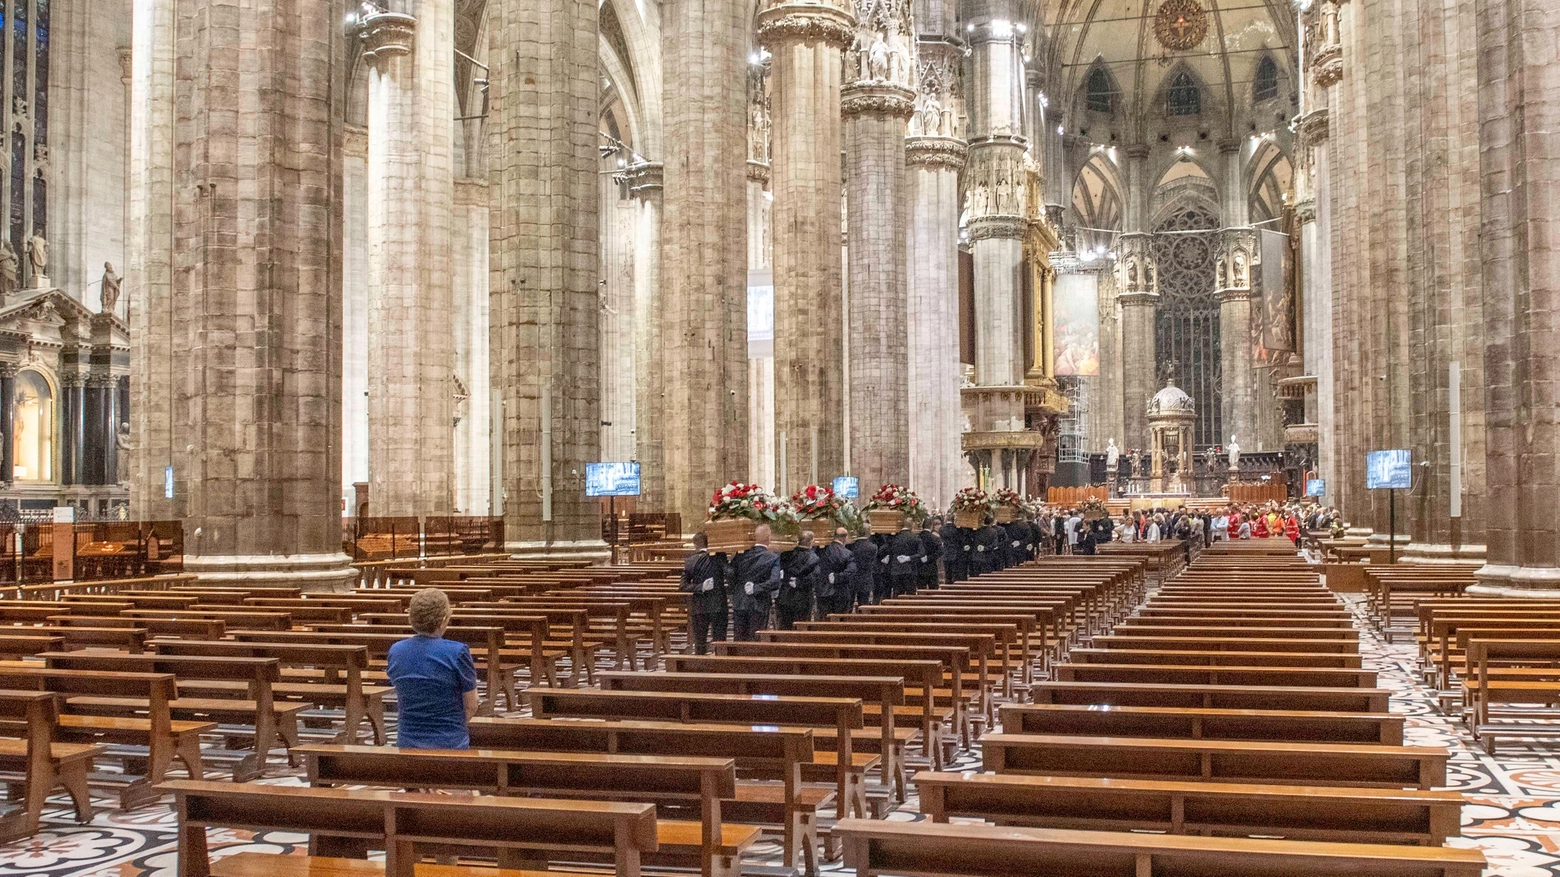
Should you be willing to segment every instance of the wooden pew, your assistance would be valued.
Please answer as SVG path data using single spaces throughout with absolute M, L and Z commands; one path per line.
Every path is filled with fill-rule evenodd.
M 639 877 L 642 856 L 657 850 L 657 822 L 653 805 L 504 797 L 467 797 L 369 790 L 286 788 L 265 785 L 177 781 L 160 785 L 160 791 L 174 795 L 179 828 L 178 877 L 235 877 L 252 874 L 275 858 L 211 861 L 206 832 L 211 827 L 258 828 L 311 834 L 316 848 L 385 848 L 384 877 L 414 877 L 416 862 L 428 851 L 475 849 L 490 856 L 496 850 L 500 864 L 526 862 L 534 864 L 581 855 L 611 858 L 618 877 Z M 329 859 L 310 862 L 311 869 L 328 874 L 340 867 Z
M 1377 671 L 1357 669 L 1299 667 L 1155 665 L 1143 664 L 1124 665 L 1067 663 L 1055 666 L 1055 679 L 1064 682 L 1118 682 L 1215 685 L 1309 687 L 1342 687 L 1375 688 Z
M 835 753 L 815 753 L 815 763 L 834 772 L 837 798 L 842 809 L 861 814 L 868 813 L 863 774 L 877 764 L 881 757 L 854 753 L 851 730 L 865 727 L 860 699 L 761 695 L 737 695 L 585 690 L 532 690 L 524 694 L 535 718 L 579 718 L 676 721 L 700 723 L 756 723 L 810 727 L 833 727 L 841 744 Z
M 151 787 L 162 780 L 175 758 L 183 762 L 192 779 L 204 776 L 199 735 L 216 730 L 215 723 L 173 720 L 168 706 L 176 697 L 176 680 L 172 674 L 60 670 L 8 666 L 0 669 L 0 689 L 49 692 L 65 698 L 87 696 L 131 696 L 147 700 L 146 717 L 124 718 L 62 713 L 58 718 L 57 741 L 145 748 L 147 765 L 144 777 L 128 772 L 118 782 L 122 807 L 128 810 L 157 798 Z M 116 756 L 120 751 L 111 747 L 103 755 Z M 138 751 L 129 761 L 142 758 Z
M 1387 689 L 1226 685 L 1220 684 L 1184 684 L 1089 682 L 1039 682 L 1032 691 L 1034 702 L 1083 705 L 1188 707 L 1387 713 L 1391 691 Z
M 1124 706 L 1101 709 L 1094 705 L 1050 704 L 1009 704 L 1000 709 L 1001 727 L 1005 733 L 1030 734 L 1300 742 L 1343 742 L 1361 744 L 1403 745 L 1405 718 L 1400 714 L 1283 710 L 1251 710 L 1181 707 Z
M 1461 793 L 1413 790 L 1386 790 L 1309 786 L 1154 781 L 1105 778 L 922 772 L 915 777 L 921 809 L 934 823 L 947 823 L 950 816 L 981 819 L 1001 825 L 1112 831 L 1151 831 L 1190 835 L 1282 838 L 1291 840 L 1424 845 L 1437 848 L 1460 832 Z
M 905 704 L 905 679 L 901 676 L 806 676 L 763 674 L 715 674 L 659 672 L 614 672 L 599 673 L 601 689 L 609 691 L 708 693 L 712 694 L 802 696 L 856 699 L 862 701 L 864 716 L 868 707 L 874 707 L 878 724 L 876 739 L 860 739 L 852 732 L 852 749 L 863 743 L 862 751 L 876 751 L 882 758 L 880 770 L 884 786 L 894 788 L 897 801 L 904 802 L 906 790 L 903 747 L 895 721 L 895 708 Z M 820 728 L 815 731 L 815 741 L 829 728 Z
M 7 725 L 5 735 L 0 737 L 0 769 L 9 788 L 13 810 L 0 816 L 0 843 L 7 843 L 37 833 L 47 797 L 57 787 L 64 789 L 72 799 L 78 822 L 89 823 L 94 815 L 87 782 L 95 759 L 106 751 L 106 746 L 57 742 L 59 715 L 55 696 L 48 692 L 0 690 L 0 723 Z
M 822 787 L 803 784 L 803 767 L 814 763 L 813 729 L 772 725 L 692 724 L 614 720 L 581 722 L 534 719 L 474 718 L 469 726 L 473 748 L 535 751 L 688 756 L 730 758 L 736 763 L 740 778 L 733 799 L 722 801 L 724 817 L 740 821 L 781 825 L 784 865 L 792 868 L 800 858 L 810 876 L 818 873 L 818 809 L 834 800 L 834 786 Z
M 1110 648 L 1072 649 L 1068 658 L 1075 663 L 1110 664 L 1183 664 L 1217 666 L 1279 666 L 1345 668 L 1361 668 L 1363 659 L 1359 653 L 1322 653 L 1306 651 L 1253 651 L 1197 650 L 1190 648 L 1175 650 L 1155 650 L 1148 648 Z
M 222 692 L 231 697 L 195 697 L 186 689 L 168 704 L 172 719 L 248 726 L 254 732 L 254 751 L 234 766 L 234 780 L 243 782 L 261 776 L 270 750 L 279 743 L 290 749 L 298 744 L 298 716 L 305 704 L 276 703 L 273 692 L 280 679 L 280 664 L 276 659 L 263 657 L 71 654 L 45 655 L 45 666 L 62 670 L 155 673 L 174 674 L 181 689 L 197 688 L 196 683 L 217 681 L 235 683 Z M 150 707 L 146 698 L 111 696 L 71 697 L 68 704 L 74 713 L 127 717 L 140 715 Z
M 1470 717 L 1469 722 L 1475 734 L 1490 754 L 1494 755 L 1496 742 L 1501 737 L 1529 737 L 1550 738 L 1560 735 L 1560 729 L 1531 724 L 1497 723 L 1491 720 L 1491 703 L 1518 703 L 1554 705 L 1560 701 L 1560 635 L 1547 639 L 1490 639 L 1474 638 L 1467 641 L 1466 652 L 1472 671 L 1463 682 L 1464 702 Z M 1527 672 L 1495 669 L 1500 664 L 1519 664 L 1531 669 Z M 1557 718 L 1551 713 L 1533 718 Z
M 1000 773 L 1228 782 L 1295 783 L 1429 789 L 1445 785 L 1447 754 L 1446 749 L 1369 745 L 1097 737 L 995 733 L 982 737 L 982 752 L 985 769 Z
M 1369 844 L 1304 843 L 1240 838 L 1208 838 L 968 825 L 865 821 L 852 819 L 835 827 L 843 846 L 846 865 L 860 877 L 874 877 L 880 873 L 980 877 L 1008 877 L 1019 874 L 1086 874 L 1090 877 L 1150 877 L 1155 874 L 1182 877 L 1229 877 L 1233 875 L 1359 875 L 1363 877 L 1480 877 L 1486 863 L 1483 854 L 1472 850 L 1384 846 Z
M 735 797 L 736 767 L 732 759 L 659 755 L 654 756 L 582 753 L 547 753 L 495 750 L 453 751 L 415 751 L 382 747 L 309 745 L 298 749 L 307 764 L 312 787 L 367 786 L 400 789 L 459 789 L 494 795 L 520 795 L 638 802 L 684 808 L 695 805 L 701 814 L 698 823 L 661 820 L 657 826 L 659 849 L 656 858 L 671 864 L 697 863 L 704 877 L 736 877 L 741 856 L 761 834 L 756 827 L 722 822 L 721 801 Z
M 0 658 L 16 660 L 39 653 L 63 651 L 66 646 L 66 638 L 61 634 L 28 632 L 21 629 L 0 628 Z

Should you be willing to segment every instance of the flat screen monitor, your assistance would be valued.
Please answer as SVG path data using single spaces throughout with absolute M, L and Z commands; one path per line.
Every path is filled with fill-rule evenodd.
M 626 463 L 587 463 L 586 480 L 587 497 L 639 496 L 641 492 L 641 465 L 635 461 Z
M 834 479 L 833 484 L 833 490 L 835 494 L 845 498 L 856 499 L 859 495 L 859 479 L 855 477 L 843 476 Z
M 1319 497 L 1324 495 L 1326 491 L 1325 480 L 1321 479 L 1308 479 L 1306 489 L 1306 497 Z
M 1372 489 L 1410 489 L 1412 485 L 1412 455 L 1410 450 L 1403 449 L 1368 452 L 1367 458 L 1367 488 Z

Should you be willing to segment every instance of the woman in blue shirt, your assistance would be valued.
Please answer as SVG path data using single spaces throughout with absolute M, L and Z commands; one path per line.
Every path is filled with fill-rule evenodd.
M 452 612 L 447 595 L 436 589 L 426 589 L 413 596 L 408 611 L 415 636 L 392 645 L 388 657 L 388 674 L 397 694 L 398 705 L 397 746 L 409 749 L 469 749 L 468 721 L 476 712 L 478 705 L 474 664 L 469 648 L 464 644 L 441 638 L 449 624 Z

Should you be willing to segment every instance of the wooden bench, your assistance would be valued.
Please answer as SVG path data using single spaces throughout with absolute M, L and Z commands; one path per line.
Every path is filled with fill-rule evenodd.
M 703 723 L 750 723 L 834 728 L 840 744 L 836 752 L 815 752 L 814 764 L 834 775 L 840 810 L 860 814 L 867 814 L 864 774 L 879 763 L 881 756 L 854 753 L 851 730 L 865 727 L 860 699 L 763 695 L 737 695 L 585 690 L 529 690 L 525 696 L 535 718 L 563 717 L 629 720 L 652 720 Z M 816 779 L 805 766 L 802 777 L 806 780 Z
M 130 656 L 74 653 L 46 656 L 46 667 L 63 670 L 156 673 L 175 675 L 181 691 L 168 705 L 172 719 L 246 726 L 253 731 L 253 751 L 233 767 L 237 782 L 256 778 L 264 771 L 267 754 L 279 743 L 290 749 L 298 744 L 298 716 L 305 704 L 276 703 L 273 692 L 280 679 L 280 663 L 274 658 L 260 657 L 151 655 Z M 70 697 L 69 708 L 79 714 L 131 717 L 143 715 L 150 705 L 145 698 L 113 696 Z M 224 697 L 192 697 L 188 689 L 197 687 L 196 682 L 233 682 L 219 693 L 232 695 Z
M 59 715 L 55 696 L 48 692 L 0 690 L 0 722 L 6 726 L 6 733 L 0 740 L 0 771 L 10 790 L 11 811 L 0 816 L 0 844 L 27 837 L 37 832 L 47 797 L 56 788 L 63 788 L 71 798 L 78 822 L 87 823 L 94 817 L 88 783 L 95 758 L 106 751 L 106 746 L 57 742 Z
M 668 864 L 696 863 L 705 877 L 736 877 L 741 855 L 755 843 L 761 833 L 756 827 L 722 822 L 721 800 L 735 798 L 736 768 L 732 759 L 681 756 L 578 753 L 546 753 L 494 750 L 456 751 L 416 751 L 378 747 L 309 745 L 298 750 L 308 765 L 308 777 L 313 787 L 360 786 L 419 789 L 463 789 L 489 794 L 626 801 L 676 807 L 696 806 L 701 816 L 699 822 L 658 821 L 659 850 L 654 858 Z
M 469 725 L 473 748 L 534 751 L 687 756 L 729 758 L 735 762 L 740 776 L 733 799 L 722 801 L 723 816 L 741 822 L 765 823 L 781 826 L 784 865 L 792 868 L 799 859 L 805 863 L 808 874 L 817 874 L 819 838 L 818 809 L 834 800 L 833 780 L 827 787 L 805 785 L 802 776 L 804 766 L 814 763 L 813 730 L 806 728 L 757 725 L 692 724 L 614 720 L 581 722 L 534 719 L 475 718 Z
M 982 738 L 982 752 L 985 769 L 1000 773 L 1228 782 L 1295 783 L 1429 789 L 1445 785 L 1447 753 L 1444 749 L 1371 745 L 1260 742 L 1217 740 L 1070 736 L 995 733 Z
M 654 805 L 503 797 L 468 797 L 370 790 L 288 788 L 264 785 L 178 781 L 160 785 L 159 790 L 174 795 L 179 829 L 178 877 L 235 877 L 276 858 L 211 863 L 206 829 L 230 827 L 266 829 L 311 834 L 314 849 L 356 851 L 382 847 L 387 852 L 382 872 L 388 877 L 414 877 L 418 860 L 426 854 L 472 850 L 491 856 L 496 852 L 501 866 L 527 863 L 544 867 L 547 860 L 599 855 L 613 861 L 618 877 L 640 877 L 642 856 L 657 851 L 657 823 Z M 319 869 L 327 874 L 341 866 L 322 861 Z M 475 875 L 483 872 L 460 868 L 462 873 Z
M 1091 877 L 1207 877 L 1304 875 L 1359 875 L 1367 877 L 1479 877 L 1487 864 L 1483 855 L 1473 850 L 1387 846 L 1370 844 L 1303 843 L 1241 838 L 1209 838 L 967 825 L 848 820 L 835 827 L 843 845 L 846 865 L 859 877 L 874 877 L 879 874 L 960 875 L 967 877 L 1012 877 L 1019 874 L 1087 875 Z
M 1269 710 L 1293 710 L 1380 713 L 1387 713 L 1391 690 L 1375 688 L 1347 688 L 1227 685 L 1219 684 L 1185 684 L 1086 682 L 1040 682 L 1032 690 L 1033 702 L 1090 705 L 1190 707 Z
M 176 699 L 176 680 L 173 674 L 66 670 L 6 667 L 0 669 L 0 688 L 29 691 L 46 691 L 65 698 L 76 697 L 128 696 L 144 699 L 147 705 L 145 717 L 124 718 L 62 713 L 58 718 L 58 742 L 110 745 L 103 755 L 124 758 L 128 769 L 123 776 L 110 777 L 96 774 L 89 777 L 90 782 L 119 788 L 122 808 L 131 809 L 156 799 L 152 786 L 161 781 L 176 758 L 183 763 L 192 779 L 204 776 L 199 735 L 216 730 L 216 723 L 173 720 L 169 704 Z M 128 767 L 144 758 L 146 762 L 145 776 L 135 775 Z
M 1056 665 L 1055 679 L 1064 682 L 1110 682 L 1258 686 L 1375 688 L 1377 671 L 1341 668 L 1242 666 L 1208 666 L 1153 664 L 1134 664 L 1128 665 L 1067 663 Z
M 1127 664 L 1178 664 L 1212 666 L 1281 666 L 1359 669 L 1362 665 L 1362 657 L 1357 651 L 1333 653 L 1305 651 L 1234 651 L 1219 649 L 1198 649 L 1192 648 L 1155 650 L 1151 648 L 1120 648 L 1113 647 L 1073 649 L 1069 653 L 1069 660 L 1076 663 L 1129 665 Z M 1138 641 L 1129 639 L 1128 644 L 1136 646 Z M 1103 638 L 1095 637 L 1096 642 Z
M 1437 848 L 1459 833 L 1463 796 L 1455 792 L 1359 789 L 1337 787 L 1180 782 L 1104 778 L 922 772 L 915 777 L 921 809 L 934 823 L 947 823 L 950 817 L 976 818 L 1002 825 L 1094 830 L 1161 832 L 1209 836 L 1265 837 L 1295 840 L 1424 845 Z
M 1011 704 L 1000 708 L 1001 726 L 1004 733 L 1297 742 L 1344 742 L 1358 744 L 1403 745 L 1405 718 L 1400 715 L 1377 713 L 1130 706 L 1101 709 L 1094 705 L 1050 704 Z
M 1492 721 L 1492 703 L 1542 704 L 1553 707 L 1560 699 L 1560 635 L 1547 639 L 1490 639 L 1474 638 L 1467 641 L 1466 652 L 1471 671 L 1463 683 L 1465 705 L 1473 731 L 1489 753 L 1494 755 L 1497 740 L 1501 737 L 1553 738 L 1560 734 L 1557 727 Z M 1548 719 L 1551 723 L 1558 717 L 1551 712 L 1544 714 L 1516 714 L 1530 721 Z M 1500 667 L 1508 668 L 1515 664 L 1529 669 L 1527 673 Z

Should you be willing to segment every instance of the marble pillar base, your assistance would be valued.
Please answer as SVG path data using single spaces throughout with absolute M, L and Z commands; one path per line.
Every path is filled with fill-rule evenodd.
M 1450 564 L 1457 563 L 1465 564 L 1471 561 L 1483 561 L 1486 556 L 1486 545 L 1468 545 L 1456 546 L 1448 544 L 1420 543 L 1412 543 L 1408 548 L 1404 549 L 1398 559 L 1398 563 L 1422 565 Z
M 1560 597 L 1560 568 L 1548 567 L 1521 567 L 1506 565 L 1488 564 L 1474 574 L 1480 583 L 1467 589 L 1468 594 L 1481 596 L 1524 597 L 1554 599 Z
M 358 574 L 346 554 L 229 556 L 200 557 L 185 555 L 183 572 L 197 575 L 199 584 L 210 585 L 297 587 L 308 593 L 330 593 L 350 591 L 355 584 Z
M 534 559 L 582 561 L 593 563 L 607 563 L 611 557 L 610 547 L 602 540 L 581 540 L 570 542 L 507 542 L 504 549 L 517 559 Z

